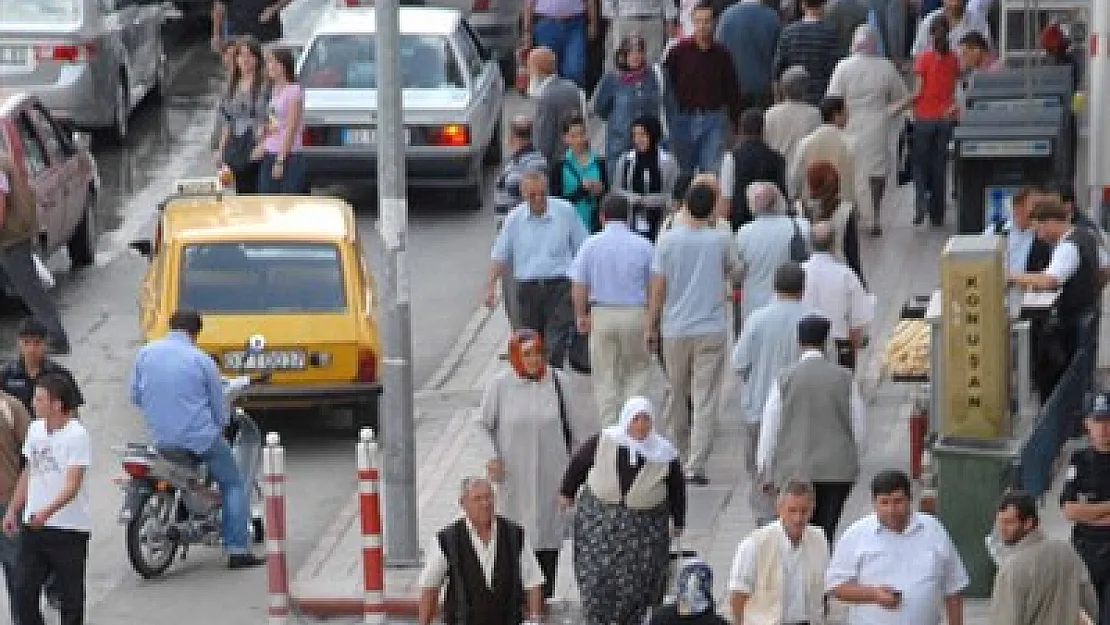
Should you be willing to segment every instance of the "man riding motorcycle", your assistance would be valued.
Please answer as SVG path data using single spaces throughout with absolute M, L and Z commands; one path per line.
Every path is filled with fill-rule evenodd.
M 154 447 L 161 449 L 175 448 L 189 451 L 205 463 L 213 479 L 218 483 L 223 504 L 222 533 L 224 546 L 229 556 L 228 565 L 232 570 L 262 565 L 266 560 L 249 552 L 250 501 L 247 488 L 223 432 L 230 421 L 229 409 L 225 401 L 220 373 L 214 361 L 195 344 L 202 327 L 201 315 L 197 311 L 179 310 L 170 317 L 168 335 L 143 346 L 136 357 L 131 377 L 131 402 L 142 409 Z

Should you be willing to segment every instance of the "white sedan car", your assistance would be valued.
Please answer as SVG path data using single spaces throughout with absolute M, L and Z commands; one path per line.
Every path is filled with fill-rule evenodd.
M 483 48 L 471 28 L 456 9 L 404 6 L 400 10 L 400 63 L 407 184 L 411 187 L 460 188 L 459 203 L 469 208 L 481 208 L 485 165 L 501 161 L 501 122 L 505 84 L 497 64 Z M 377 173 L 377 70 L 374 8 L 341 8 L 324 13 L 299 58 L 298 78 L 305 91 L 304 151 L 309 185 L 349 181 L 375 181 Z

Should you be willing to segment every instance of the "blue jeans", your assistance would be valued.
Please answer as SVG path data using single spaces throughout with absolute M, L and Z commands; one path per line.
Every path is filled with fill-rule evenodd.
M 19 625 L 20 621 L 17 612 L 17 605 L 16 564 L 18 549 L 18 537 L 9 537 L 0 530 L 0 567 L 2 567 L 5 579 L 11 616 L 12 625 Z M 0 519 L 6 512 L 7 506 L 6 502 L 0 502 Z
M 261 194 L 304 194 L 308 192 L 303 154 L 292 152 L 286 156 L 281 179 L 273 178 L 272 171 L 276 155 L 268 153 L 264 155 L 259 167 L 259 180 L 257 192 Z
M 728 126 L 728 120 L 725 112 L 721 110 L 716 112 L 700 113 L 679 113 L 673 116 L 670 121 L 670 143 L 683 173 L 717 172 L 723 149 L 725 136 Z
M 943 222 L 947 198 L 946 192 L 947 172 L 947 148 L 953 132 L 953 122 L 941 120 L 915 120 L 913 128 L 913 144 L 912 151 L 913 173 L 916 195 L 916 217 L 922 218 L 927 214 L 935 224 Z
M 211 476 L 219 484 L 222 500 L 222 532 L 224 545 L 229 554 L 244 554 L 248 552 L 250 536 L 249 528 L 250 520 L 250 507 L 248 491 L 229 445 L 223 438 L 219 438 L 208 451 L 198 455 L 206 463 Z
M 574 82 L 581 88 L 585 88 L 586 50 L 587 29 L 585 15 L 567 19 L 557 19 L 536 15 L 533 30 L 533 43 L 537 46 L 545 46 L 554 51 L 559 66 L 558 71 L 559 75 Z

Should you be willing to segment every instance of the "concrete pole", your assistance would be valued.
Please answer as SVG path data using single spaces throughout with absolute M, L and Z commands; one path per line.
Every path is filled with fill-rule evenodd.
M 1094 0 L 1091 4 L 1089 28 L 1088 95 L 1084 104 L 1088 115 L 1088 164 L 1089 172 L 1088 181 L 1091 191 L 1090 203 L 1092 218 L 1103 219 L 1099 208 L 1102 204 L 1104 189 L 1110 185 L 1110 55 L 1110 3 L 1106 0 Z M 1103 206 L 1101 210 L 1110 208 Z
M 399 65 L 399 0 L 378 0 L 375 4 L 378 87 L 377 92 L 378 116 L 377 125 L 379 208 L 379 230 L 384 243 L 383 279 L 380 285 L 385 344 L 383 409 L 378 413 L 382 445 L 382 480 L 386 561 L 389 566 L 413 566 L 419 564 L 418 513 L 415 485 L 412 349 L 409 278 L 407 264 L 407 203 L 404 153 L 406 144 L 402 119 L 401 79 Z

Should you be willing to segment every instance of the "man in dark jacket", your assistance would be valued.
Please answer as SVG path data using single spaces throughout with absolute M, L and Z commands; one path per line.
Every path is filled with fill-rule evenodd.
M 419 579 L 421 593 L 417 621 L 419 625 L 430 625 L 435 617 L 441 586 L 446 585 L 442 619 L 448 625 L 519 625 L 525 618 L 536 619 L 541 618 L 543 603 L 541 588 L 545 579 L 534 552 L 521 526 L 494 514 L 494 494 L 492 484 L 487 478 L 465 478 L 462 483 L 460 501 L 464 513 L 463 517 L 439 531 L 433 543 L 426 549 L 427 561 Z M 521 611 L 526 600 L 528 614 Z
M 556 74 L 557 62 L 555 54 L 551 49 L 542 46 L 531 50 L 528 59 L 530 81 L 528 92 L 529 97 L 535 99 L 535 114 L 533 120 L 532 136 L 536 147 L 543 155 L 547 163 L 553 163 L 563 156 L 566 147 L 563 142 L 561 133 L 564 122 L 573 117 L 585 117 L 584 104 L 584 97 L 575 83 Z
M 36 238 L 40 231 L 36 204 L 33 192 L 17 172 L 14 165 L 7 157 L 0 155 L 0 268 L 9 286 L 22 300 L 24 304 L 49 330 L 48 351 L 57 354 L 67 354 L 71 351 L 68 338 L 62 325 L 54 302 L 46 292 L 38 275 L 33 256 L 36 246 Z
M 750 108 L 743 111 L 739 123 L 739 135 L 735 148 L 723 156 L 720 171 L 721 201 L 731 202 L 730 221 L 733 232 L 752 220 L 753 216 L 747 202 L 746 189 L 751 182 L 762 181 L 773 182 L 786 197 L 786 163 L 784 157 L 768 145 L 763 138 L 764 115 L 761 109 Z
M 33 413 L 32 399 L 35 383 L 39 377 L 52 373 L 59 373 L 69 379 L 76 392 L 77 405 L 81 406 L 84 402 L 77 383 L 70 371 L 47 356 L 48 328 L 40 321 L 32 317 L 27 317 L 21 321 L 16 332 L 18 355 L 0 369 L 0 389 L 18 399 L 29 412 Z

